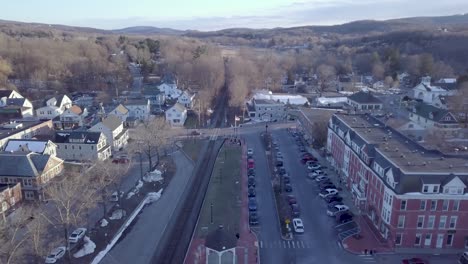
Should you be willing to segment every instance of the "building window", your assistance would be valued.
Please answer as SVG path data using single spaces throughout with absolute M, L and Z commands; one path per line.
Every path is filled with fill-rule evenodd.
M 455 216 L 451 216 L 449 226 L 450 229 L 454 229 L 456 228 L 457 218 L 459 217 Z
M 429 233 L 425 235 L 424 247 L 425 246 L 430 246 L 431 244 L 432 236 L 433 235 Z
M 423 193 L 427 193 L 429 189 L 429 186 L 427 185 L 423 185 Z
M 453 236 L 455 235 L 451 234 L 447 234 L 447 238 L 446 243 L 447 246 L 452 246 L 453 240 Z
M 436 216 L 432 215 L 428 217 L 427 228 L 429 229 L 433 229 L 434 227 L 435 221 L 435 217 Z
M 401 200 L 400 210 L 406 210 L 407 204 L 407 200 Z
M 434 193 L 438 193 L 439 191 L 439 186 L 438 185 L 434 185 L 433 187 L 433 191 Z
M 414 245 L 420 245 L 421 241 L 421 239 L 422 235 L 420 234 L 416 234 L 415 241 Z
M 432 200 L 431 203 L 431 211 L 435 211 L 437 208 L 437 200 Z
M 453 211 L 459 211 L 460 200 L 454 200 L 453 203 Z
M 439 229 L 445 229 L 446 224 L 447 216 L 440 216 L 439 227 Z
M 396 236 L 395 241 L 395 245 L 401 245 L 402 243 L 402 236 L 403 234 L 401 233 L 397 233 Z
M 426 200 L 421 200 L 420 203 L 420 210 L 424 211 L 426 208 Z
M 443 211 L 448 211 L 449 204 L 449 200 L 444 200 L 443 203 L 443 209 L 442 207 Z
M 396 227 L 400 228 L 404 228 L 405 220 L 405 215 L 400 215 L 398 218 L 398 226 Z
M 425 216 L 418 216 L 417 223 L 417 227 L 418 229 L 423 228 L 424 222 L 424 220 Z

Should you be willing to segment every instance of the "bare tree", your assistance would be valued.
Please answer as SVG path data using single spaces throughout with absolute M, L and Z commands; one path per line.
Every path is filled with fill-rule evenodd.
M 160 160 L 160 153 L 161 147 L 164 147 L 169 141 L 170 131 L 169 127 L 162 116 L 151 120 L 146 121 L 136 128 L 134 133 L 132 136 L 132 142 L 129 146 L 130 152 L 135 153 L 140 153 L 140 155 L 145 155 L 148 160 L 149 164 L 149 170 L 152 170 L 154 166 L 157 166 Z M 156 164 L 153 164 L 155 158 L 156 160 Z
M 312 132 L 312 133 L 314 140 L 314 145 L 315 145 L 320 148 L 324 146 L 326 142 L 327 138 L 328 128 L 328 122 L 326 121 L 317 121 L 313 123 Z
M 465 128 L 468 127 L 468 82 L 464 82 L 460 84 L 460 85 L 456 95 L 454 96 L 449 97 L 448 104 L 451 111 L 455 114 L 459 121 Z
M 336 77 L 336 71 L 334 67 L 329 65 L 323 64 L 319 66 L 318 67 L 316 71 L 320 82 L 320 87 L 319 87 L 321 92 L 324 92 L 327 87 L 329 82 L 334 78 Z

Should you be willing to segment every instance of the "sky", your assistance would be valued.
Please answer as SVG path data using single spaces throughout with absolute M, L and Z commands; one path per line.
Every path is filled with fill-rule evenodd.
M 309 25 L 326 25 L 339 24 L 357 20 L 370 19 L 378 20 L 417 16 L 438 16 L 468 13 L 468 0 L 20 0 L 8 1 L 4 0 L 0 8 L 0 19 L 16 21 L 91 27 L 105 29 L 117 29 L 135 26 L 146 26 L 165 27 L 184 30 L 188 29 L 208 31 L 236 27 L 263 28 L 286 27 Z

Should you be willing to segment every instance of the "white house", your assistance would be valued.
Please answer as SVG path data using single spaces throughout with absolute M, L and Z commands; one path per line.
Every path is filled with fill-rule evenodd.
M 62 114 L 58 116 L 53 119 L 54 127 L 56 129 L 74 129 L 83 126 L 84 120 L 86 116 L 87 118 L 88 113 L 86 108 L 82 109 L 78 106 L 74 105 L 69 108 L 65 110 Z
M 111 147 L 107 143 L 106 136 L 102 132 L 79 131 L 68 131 L 66 132 L 57 132 L 55 135 L 55 143 L 57 146 L 57 156 L 63 160 L 84 161 L 107 160 L 111 155 Z
M 179 89 L 178 89 L 176 84 L 174 83 L 162 83 L 162 84 L 158 86 L 159 90 L 164 93 L 167 98 L 171 99 L 175 99 L 182 95 L 182 91 Z
M 134 118 L 139 120 L 142 121 L 148 120 L 150 115 L 150 100 L 148 99 L 131 99 L 133 100 L 128 100 L 124 102 L 124 106 L 128 109 L 128 117 Z
M 13 118 L 34 117 L 34 111 L 32 103 L 28 99 L 23 97 L 22 95 L 15 91 L 11 90 L 0 90 L 0 116 L 4 116 L 4 119 Z
M 21 94 L 13 90 L 1 89 L 0 90 L 0 107 L 3 107 L 7 105 L 7 99 L 15 99 L 24 98 Z
M 36 112 L 36 116 L 41 119 L 52 119 L 62 114 L 64 111 L 72 106 L 72 101 L 67 95 L 63 95 L 58 97 L 53 97 L 47 100 L 45 106 L 37 109 Z
M 44 155 L 56 156 L 57 145 L 52 142 L 53 141 L 47 140 L 22 139 L 10 139 L 5 146 L 4 151 L 7 152 L 33 152 Z
M 413 96 L 415 99 L 419 99 L 426 103 L 433 105 L 435 104 L 438 97 L 441 96 L 448 96 L 453 95 L 455 94 L 455 90 L 451 90 L 445 89 L 440 86 L 431 84 L 431 77 L 426 76 L 428 77 L 423 77 L 420 84 L 413 88 Z
M 253 98 L 253 99 L 258 100 L 271 100 L 283 103 L 283 104 L 300 105 L 308 104 L 309 103 L 307 98 L 301 95 L 285 94 L 283 94 L 279 93 L 275 94 L 270 91 L 266 90 L 259 90 L 254 93 Z
M 177 103 L 175 105 L 170 108 L 165 112 L 166 120 L 171 126 L 183 126 L 186 120 L 187 116 L 187 110 L 182 104 L 178 103 Z
M 458 121 L 455 116 L 450 112 L 444 109 L 438 108 L 432 105 L 421 102 L 413 106 L 412 110 L 409 115 L 410 120 L 419 126 L 426 130 L 434 130 L 438 132 L 445 137 L 451 137 L 456 136 L 459 129 L 460 129 Z
M 195 96 L 195 94 L 192 94 L 187 91 L 184 91 L 178 98 L 178 103 L 179 103 L 183 105 L 187 108 L 189 108 L 189 109 L 193 107 L 194 100 Z
M 113 147 L 113 151 L 117 151 L 121 149 L 127 145 L 129 136 L 128 135 L 128 130 L 124 128 L 122 120 L 117 116 L 112 114 L 102 119 L 102 121 L 91 127 L 88 131 L 101 132 L 106 136 L 107 144 Z
M 110 112 L 110 114 L 114 115 L 120 118 L 121 121 L 124 122 L 126 121 L 129 115 L 129 110 L 124 105 L 120 104 L 115 108 L 115 109 Z

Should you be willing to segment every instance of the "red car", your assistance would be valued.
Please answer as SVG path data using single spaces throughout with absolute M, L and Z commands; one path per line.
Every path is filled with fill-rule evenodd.
M 302 164 L 308 163 L 306 162 L 308 161 L 316 161 L 317 159 L 311 156 L 306 156 L 301 159 Z
M 429 262 L 420 258 L 412 258 L 410 259 L 406 259 L 402 260 L 402 264 L 429 264 Z

